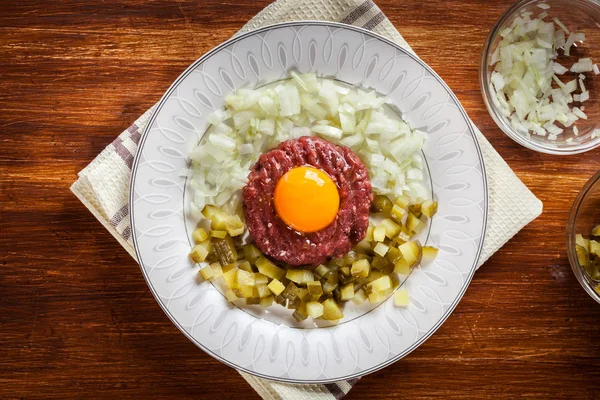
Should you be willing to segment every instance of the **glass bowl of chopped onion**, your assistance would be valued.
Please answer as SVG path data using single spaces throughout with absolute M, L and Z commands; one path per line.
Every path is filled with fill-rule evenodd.
M 500 128 L 516 142 L 528 148 L 548 154 L 574 154 L 588 151 L 600 146 L 600 91 L 595 89 L 600 83 L 600 0 L 521 0 L 512 6 L 500 19 L 492 29 L 483 50 L 480 67 L 480 81 L 483 98 L 491 115 Z
M 581 285 L 591 297 L 600 303 L 600 170 L 583 186 L 572 207 L 567 224 L 567 251 L 570 264 L 575 275 Z

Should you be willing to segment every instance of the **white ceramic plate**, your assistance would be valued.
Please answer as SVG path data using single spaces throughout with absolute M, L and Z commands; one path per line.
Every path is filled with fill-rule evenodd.
M 259 29 L 229 40 L 200 58 L 179 77 L 163 97 L 144 132 L 132 170 L 130 205 L 133 238 L 141 269 L 157 301 L 176 326 L 204 351 L 234 368 L 266 378 L 297 383 L 323 383 L 358 377 L 382 368 L 411 352 L 432 334 L 450 314 L 464 293 L 474 273 L 483 243 L 487 216 L 487 186 L 482 155 L 466 114 L 449 88 L 427 65 L 392 42 L 369 31 L 337 23 L 305 21 L 280 24 Z M 375 307 L 346 305 L 344 319 L 335 327 L 316 327 L 308 322 L 298 325 L 289 318 L 289 312 L 275 306 L 264 312 L 260 307 L 236 307 L 227 302 L 218 287 L 206 282 L 198 284 L 195 279 L 198 269 L 188 258 L 194 222 L 187 217 L 186 180 L 178 172 L 187 166 L 187 154 L 197 144 L 208 127 L 207 116 L 215 109 L 222 107 L 227 94 L 238 88 L 260 86 L 286 77 L 291 69 L 304 73 L 309 71 L 353 85 L 371 88 L 388 97 L 411 126 L 430 133 L 424 151 L 428 169 L 428 183 L 440 208 L 421 240 L 441 249 L 434 263 L 415 270 L 402 286 L 410 291 L 410 307 L 395 308 L 391 299 Z

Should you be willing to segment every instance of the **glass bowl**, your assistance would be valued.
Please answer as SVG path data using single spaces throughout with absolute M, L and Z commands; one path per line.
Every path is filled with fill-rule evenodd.
M 491 75 L 495 68 L 491 64 L 492 56 L 502 38 L 500 33 L 524 12 L 532 12 L 531 19 L 535 18 L 542 12 L 549 13 L 544 22 L 551 22 L 555 16 L 571 31 L 586 34 L 586 40 L 582 43 L 577 43 L 578 47 L 571 47 L 571 56 L 564 56 L 562 48 L 559 52 L 558 62 L 568 68 L 580 58 L 592 57 L 592 62 L 600 64 L 600 0 L 521 0 L 508 9 L 491 30 L 481 56 L 479 76 L 482 95 L 489 112 L 496 123 L 508 136 L 518 143 L 530 149 L 549 154 L 573 154 L 585 152 L 600 146 L 600 137 L 593 138 L 593 131 L 600 127 L 600 91 L 596 87 L 600 87 L 600 75 L 596 75 L 592 72 L 585 72 L 584 84 L 590 93 L 590 99 L 583 103 L 575 102 L 568 104 L 571 107 L 584 105 L 588 120 L 580 119 L 572 126 L 564 129 L 556 140 L 551 140 L 546 136 L 542 136 L 515 129 L 508 118 L 501 111 L 491 81 Z M 558 77 L 565 83 L 576 78 L 579 74 L 570 71 Z M 547 10 L 539 7 L 542 2 L 551 7 Z M 577 126 L 578 132 L 576 136 L 572 127 Z M 579 86 L 575 94 L 581 92 Z
M 600 281 L 594 281 L 583 267 L 579 263 L 576 251 L 576 247 L 575 238 L 577 234 L 582 234 L 585 238 L 589 238 L 593 228 L 600 223 L 600 170 L 588 181 L 578 195 L 571 209 L 567 225 L 567 251 L 570 264 L 575 275 L 581 285 L 593 299 L 600 303 Z

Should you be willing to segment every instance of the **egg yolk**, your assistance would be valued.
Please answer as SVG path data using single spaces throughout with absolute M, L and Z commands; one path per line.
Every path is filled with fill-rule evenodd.
M 280 218 L 289 226 L 301 232 L 309 233 L 318 231 L 326 227 L 334 221 L 337 215 L 340 201 L 337 187 L 328 174 L 316 168 L 303 166 L 292 169 L 282 176 L 276 185 L 274 193 L 274 200 L 275 208 Z

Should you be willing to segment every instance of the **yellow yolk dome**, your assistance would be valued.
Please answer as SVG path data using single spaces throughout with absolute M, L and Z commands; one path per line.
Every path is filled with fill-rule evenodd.
M 306 233 L 318 231 L 326 227 L 334 221 L 338 212 L 340 200 L 337 187 L 328 174 L 321 170 L 312 167 L 304 166 L 291 169 L 281 177 L 275 188 L 274 195 L 275 208 L 280 218 L 288 225 L 294 229 Z

